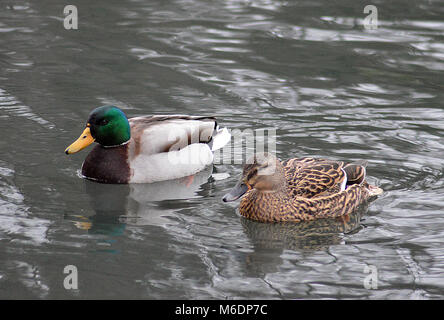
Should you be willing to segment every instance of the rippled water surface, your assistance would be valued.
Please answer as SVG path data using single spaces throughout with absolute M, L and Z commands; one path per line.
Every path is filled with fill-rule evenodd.
M 444 3 L 440 1 L 371 1 L 378 9 L 378 29 L 366 30 L 363 25 L 365 1 L 195 0 L 148 0 L 71 1 L 79 10 L 78 30 L 63 29 L 64 3 L 56 0 L 43 1 L 1 0 L 0 9 L 0 298 L 79 298 L 214 299 L 261 298 L 270 299 L 323 298 L 421 299 L 444 298 L 444 25 Z M 238 203 L 223 203 L 220 198 L 236 182 L 242 166 L 222 163 L 196 177 L 190 186 L 187 181 L 141 185 L 102 185 L 80 179 L 77 173 L 88 150 L 69 157 L 62 152 L 79 135 L 91 110 L 102 104 L 116 104 L 130 116 L 177 113 L 218 116 L 219 123 L 232 129 L 276 128 L 277 155 L 282 159 L 298 156 L 315 156 L 348 161 L 367 159 L 369 180 L 386 190 L 382 196 L 346 219 L 328 220 L 297 224 L 263 224 L 242 219 L 236 211 Z M 64 266 L 73 265 L 78 269 L 79 290 L 64 290 Z M 366 265 L 377 269 L 377 289 L 365 289 Z

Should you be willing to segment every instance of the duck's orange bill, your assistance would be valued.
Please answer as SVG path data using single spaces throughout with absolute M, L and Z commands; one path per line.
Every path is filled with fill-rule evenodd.
M 83 132 L 77 140 L 65 149 L 65 153 L 68 154 L 72 154 L 77 152 L 85 148 L 94 142 L 95 140 L 92 136 L 90 131 L 90 127 L 88 125 Z

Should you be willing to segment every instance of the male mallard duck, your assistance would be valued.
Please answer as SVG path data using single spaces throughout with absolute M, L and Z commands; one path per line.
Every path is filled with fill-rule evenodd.
M 250 219 L 267 222 L 313 220 L 320 218 L 336 217 L 348 214 L 371 197 L 382 193 L 382 189 L 368 184 L 365 180 L 365 163 L 353 163 L 344 166 L 344 162 L 310 158 L 291 159 L 282 163 L 272 155 L 267 153 L 253 155 L 244 167 L 241 179 L 233 189 L 222 198 L 226 202 L 236 200 L 245 194 L 241 201 L 239 209 L 241 215 Z
M 65 150 L 65 154 L 73 154 L 85 148 L 94 142 L 98 143 L 87 156 L 82 166 L 82 175 L 89 179 L 104 183 L 145 183 L 175 179 L 192 175 L 202 170 L 213 162 L 213 152 L 228 143 L 231 137 L 226 128 L 220 130 L 214 117 L 175 115 L 142 116 L 128 119 L 122 110 L 114 106 L 103 106 L 95 109 L 91 112 L 85 128 L 80 137 Z

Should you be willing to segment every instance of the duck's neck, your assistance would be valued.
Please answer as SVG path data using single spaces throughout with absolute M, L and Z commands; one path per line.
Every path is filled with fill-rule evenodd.
M 284 195 L 287 191 L 288 184 L 285 176 L 285 172 L 283 167 L 279 160 L 276 160 L 276 165 L 272 174 L 269 179 L 270 185 L 271 188 L 267 190 L 259 190 L 260 192 L 267 193 L 274 193 L 278 194 L 283 193 Z
M 123 146 L 129 143 L 130 140 L 128 140 L 124 142 L 119 144 L 106 146 L 105 145 L 101 145 L 102 147 L 107 148 L 114 148 Z

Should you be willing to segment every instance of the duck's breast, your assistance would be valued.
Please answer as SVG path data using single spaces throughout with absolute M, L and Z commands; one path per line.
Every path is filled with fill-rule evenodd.
M 130 167 L 128 161 L 128 144 L 122 145 L 122 146 L 107 148 L 97 144 L 88 155 L 82 165 L 82 174 L 85 178 L 104 183 L 128 183 L 130 179 L 131 173 Z

